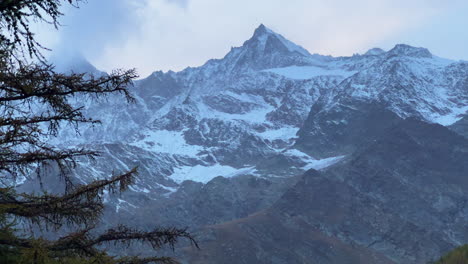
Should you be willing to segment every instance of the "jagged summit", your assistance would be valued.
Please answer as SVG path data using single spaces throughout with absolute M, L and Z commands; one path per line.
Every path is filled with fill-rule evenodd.
M 302 47 L 286 39 L 286 38 L 270 29 L 263 24 L 259 24 L 261 25 L 257 28 L 256 28 L 253 35 L 251 39 L 247 40 L 244 44 L 244 46 L 249 46 L 256 45 L 265 51 L 269 51 L 278 50 L 287 51 L 297 53 L 303 56 L 310 56 L 310 53 Z
M 208 67 L 201 69 L 206 75 L 215 72 L 224 71 L 234 75 L 251 71 L 260 71 L 269 69 L 282 68 L 293 66 L 316 66 L 324 68 L 334 68 L 336 65 L 325 66 L 334 61 L 344 61 L 349 59 L 360 60 L 361 56 L 355 58 L 326 56 L 318 54 L 312 54 L 302 47 L 287 39 L 282 35 L 276 32 L 263 24 L 260 24 L 254 31 L 251 38 L 245 41 L 241 47 L 233 47 L 225 57 L 221 59 L 216 59 L 208 61 Z M 386 51 L 380 48 L 373 48 L 367 51 L 364 55 L 367 59 L 378 59 L 379 56 L 398 57 L 425 58 L 431 58 L 434 56 L 425 48 L 414 47 L 404 44 L 399 44 L 389 51 Z M 366 65 L 349 65 L 350 69 L 355 70 Z
M 392 56 L 405 56 L 419 58 L 432 58 L 432 55 L 428 49 L 419 47 L 415 47 L 405 44 L 397 44 L 394 48 L 389 51 L 388 54 Z
M 381 55 L 386 53 L 390 56 L 404 56 L 418 58 L 432 58 L 433 55 L 432 55 L 428 49 L 420 47 L 415 47 L 405 44 L 398 44 L 393 48 L 387 52 L 384 50 L 380 48 L 373 48 L 367 51 L 364 55 L 369 56 L 376 56 Z
M 263 34 L 274 33 L 273 31 L 267 28 L 264 24 L 260 24 L 259 27 L 256 28 L 254 32 L 254 33 L 253 37 L 258 36 Z
M 234 74 L 253 70 L 255 71 L 273 68 L 284 67 L 296 65 L 311 65 L 318 59 L 317 56 L 312 55 L 306 50 L 300 46 L 288 40 L 281 35 L 261 24 L 254 32 L 251 38 L 244 42 L 241 47 L 233 48 L 222 60 L 214 60 L 209 62 L 210 67 L 222 67 L 217 70 L 227 71 Z

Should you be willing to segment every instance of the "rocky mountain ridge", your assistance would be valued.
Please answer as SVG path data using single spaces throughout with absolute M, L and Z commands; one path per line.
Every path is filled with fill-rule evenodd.
M 114 171 L 124 171 L 138 165 L 140 177 L 130 191 L 119 197 L 106 195 L 108 210 L 105 217 L 105 223 L 132 223 L 141 226 L 178 224 L 201 230 L 210 230 L 209 225 L 238 225 L 255 217 L 258 225 L 270 225 L 268 218 L 281 222 L 282 232 L 307 230 L 314 226 L 313 243 L 309 245 L 307 236 L 303 237 L 304 248 L 273 259 L 267 249 L 261 249 L 266 263 L 285 263 L 285 257 L 294 255 L 294 263 L 315 263 L 331 263 L 351 257 L 350 263 L 361 263 L 366 258 L 371 263 L 421 263 L 464 241 L 468 232 L 464 226 L 450 226 L 442 219 L 447 211 L 434 212 L 434 208 L 416 202 L 405 209 L 392 202 L 401 193 L 401 199 L 422 200 L 410 195 L 411 176 L 420 166 L 437 165 L 421 170 L 429 177 L 440 180 L 446 177 L 461 178 L 468 170 L 462 163 L 466 155 L 452 150 L 465 139 L 439 125 L 445 126 L 462 135 L 468 134 L 464 123 L 468 109 L 468 63 L 443 59 L 433 55 L 426 49 L 401 44 L 388 51 L 373 48 L 363 55 L 337 58 L 312 54 L 261 24 L 241 47 L 234 48 L 222 59 L 211 60 L 201 67 L 186 69 L 180 72 L 155 72 L 146 78 L 136 81 L 132 90 L 137 102 L 129 105 L 116 95 L 98 103 L 76 100 L 86 108 L 87 115 L 103 120 L 103 126 L 82 128 L 82 137 L 76 137 L 73 131 L 65 130 L 53 143 L 60 146 L 83 145 L 101 151 L 102 155 L 93 164 L 83 159 L 74 174 L 78 183 L 109 176 Z M 409 134 L 424 131 L 420 136 L 434 137 L 430 132 L 445 129 L 438 142 L 456 160 L 446 162 L 459 167 L 461 174 L 429 160 L 401 160 L 394 156 L 393 164 L 383 163 L 392 148 L 391 144 L 371 148 L 373 143 L 398 138 L 396 134 L 384 138 L 397 126 L 409 126 Z M 334 207 L 350 207 L 367 213 L 359 215 L 373 227 L 367 238 L 357 229 L 349 233 L 344 225 L 326 226 L 325 222 L 338 213 Z M 402 241 L 400 235 L 388 236 L 381 230 L 400 223 L 408 228 L 401 231 L 410 232 L 413 225 L 420 227 L 414 239 L 428 239 L 427 233 L 444 242 L 413 247 L 409 244 L 398 246 L 393 241 Z M 459 196 L 450 203 L 444 200 L 458 190 L 447 189 L 442 195 L 441 206 L 461 211 L 459 219 L 466 219 L 465 208 L 448 205 L 464 203 Z M 341 188 L 352 195 L 345 197 L 335 191 L 325 201 L 312 199 L 307 192 L 320 193 L 322 187 L 333 191 Z M 425 213 L 434 216 L 420 226 L 407 209 L 416 209 L 420 206 Z M 383 186 L 372 186 L 373 178 L 365 182 L 354 174 L 348 177 L 346 173 L 362 169 L 365 176 L 374 175 Z M 431 225 L 464 235 L 455 237 L 429 229 Z M 227 252 L 211 247 L 213 258 L 199 263 L 217 263 L 214 258 Z M 357 223 L 360 217 L 340 217 L 344 224 Z M 311 175 L 323 175 L 317 178 L 320 185 L 311 185 L 306 178 Z M 380 162 L 364 168 L 355 162 L 363 155 L 362 162 Z M 394 152 L 405 153 L 405 144 L 395 144 Z M 370 203 L 377 213 L 381 212 L 384 218 L 369 212 L 366 203 Z M 440 193 L 436 185 L 428 185 L 426 192 Z M 423 157 L 426 149 L 407 149 Z M 334 200 L 343 202 L 330 204 L 330 211 L 321 208 Z M 28 190 L 31 182 L 25 181 L 19 187 Z M 400 212 L 406 213 L 404 219 L 391 217 Z M 197 257 L 189 251 L 185 257 L 194 261 Z M 397 165 L 409 170 L 403 171 L 389 169 Z M 338 246 L 338 251 L 324 250 L 329 246 Z M 388 193 L 380 191 L 380 187 L 389 185 Z M 257 238 L 268 244 L 271 237 Z M 311 208 L 300 207 L 309 200 Z M 436 148 L 429 155 L 441 155 Z M 299 196 L 294 200 L 290 196 L 297 191 Z M 447 175 L 442 175 L 440 168 L 447 169 Z M 379 207 L 388 207 L 388 211 L 380 212 Z M 423 255 L 424 247 L 430 248 L 430 252 Z M 85 64 L 81 62 L 79 71 L 84 71 Z M 397 182 L 408 183 L 402 189 Z M 459 178 L 461 187 L 466 183 Z

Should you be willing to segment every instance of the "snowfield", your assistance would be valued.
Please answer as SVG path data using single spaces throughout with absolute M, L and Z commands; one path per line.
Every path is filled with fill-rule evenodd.
M 299 80 L 305 80 L 320 76 L 341 76 L 347 78 L 352 75 L 356 73 L 355 71 L 348 71 L 341 69 L 329 69 L 325 67 L 311 66 L 289 66 L 291 67 L 277 68 L 264 70 L 265 72 L 269 72 L 283 76 L 290 79 Z
M 237 169 L 230 166 L 225 166 L 218 164 L 211 166 L 204 166 L 200 165 L 192 166 L 185 166 L 176 168 L 170 178 L 178 183 L 182 183 L 184 181 L 189 180 L 206 184 L 207 183 L 214 178 L 220 176 L 227 178 L 248 174 L 251 175 L 255 175 L 255 171 L 256 171 L 254 167 L 243 168 Z

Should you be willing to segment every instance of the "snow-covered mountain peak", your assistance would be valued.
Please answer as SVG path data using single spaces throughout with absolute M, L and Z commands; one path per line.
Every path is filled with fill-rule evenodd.
M 297 175 L 311 168 L 321 169 L 332 164 L 348 151 L 328 152 L 328 147 L 339 144 L 339 138 L 361 124 L 361 117 L 375 110 L 363 106 L 376 105 L 404 118 L 413 117 L 447 126 L 461 119 L 468 112 L 468 63 L 450 61 L 432 56 L 427 49 L 398 45 L 389 52 L 374 47 L 364 55 L 337 58 L 312 54 L 261 24 L 243 46 L 234 48 L 222 59 L 214 59 L 199 67 L 187 68 L 180 72 L 168 72 L 156 71 L 146 78 L 137 81 L 132 89 L 137 102 L 128 106 L 121 98 L 113 97 L 96 105 L 85 103 L 87 115 L 103 121 L 103 125 L 85 130 L 83 140 L 78 139 L 72 130 L 63 135 L 60 144 L 90 144 L 106 154 L 104 165 L 98 172 L 88 171 L 85 176 L 94 179 L 106 174 L 107 169 L 138 166 L 143 169 L 142 179 L 135 188 L 135 192 L 152 197 L 175 194 L 185 179 L 206 184 L 219 175 L 228 178 L 240 175 L 287 177 Z M 311 146 L 308 153 L 298 152 L 297 146 Z M 76 66 L 83 65 L 77 58 Z M 381 115 L 373 115 L 378 121 Z
M 374 56 L 380 55 L 385 53 L 385 51 L 383 49 L 379 48 L 373 48 L 369 50 L 363 55 Z
M 257 48 L 263 49 L 265 53 L 281 50 L 287 51 L 299 54 L 303 56 L 310 56 L 310 53 L 302 47 L 288 40 L 281 35 L 268 28 L 262 23 L 254 32 L 252 38 L 246 41 L 243 45 L 248 47 L 257 46 Z
M 260 24 L 259 27 L 258 27 L 255 29 L 253 37 L 259 36 L 265 34 L 274 33 L 273 31 L 268 28 L 263 24 Z
M 206 65 L 210 72 L 215 71 L 219 71 L 228 72 L 235 75 L 239 73 L 243 73 L 251 71 L 257 71 L 271 68 L 284 67 L 296 65 L 311 65 L 318 64 L 321 56 L 313 56 L 306 50 L 300 46 L 288 40 L 281 35 L 273 31 L 262 24 L 254 32 L 251 38 L 244 42 L 241 47 L 234 48 L 222 59 L 209 61 Z
M 393 56 L 403 56 L 419 58 L 431 58 L 433 57 L 429 50 L 425 48 L 418 47 L 414 47 L 406 44 L 397 44 L 395 47 L 388 52 L 388 55 Z

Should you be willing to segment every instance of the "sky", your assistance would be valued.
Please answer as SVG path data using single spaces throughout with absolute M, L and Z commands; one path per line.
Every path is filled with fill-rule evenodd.
M 34 29 L 40 42 L 53 50 L 53 57 L 57 60 L 69 60 L 78 54 L 82 55 L 100 70 L 110 71 L 119 68 L 136 68 L 142 78 L 154 71 L 181 70 L 189 66 L 200 66 L 210 59 L 223 57 L 233 47 L 241 46 L 261 23 L 292 41 L 304 47 L 311 53 L 336 56 L 350 56 L 356 53 L 363 53 L 374 46 L 387 50 L 400 43 L 427 48 L 437 56 L 458 60 L 468 60 L 468 17 L 468 1 L 463 0 L 246 0 L 88 0 L 77 7 L 64 6 L 62 10 L 66 14 L 60 20 L 62 26 L 57 30 L 47 24 L 35 24 Z

